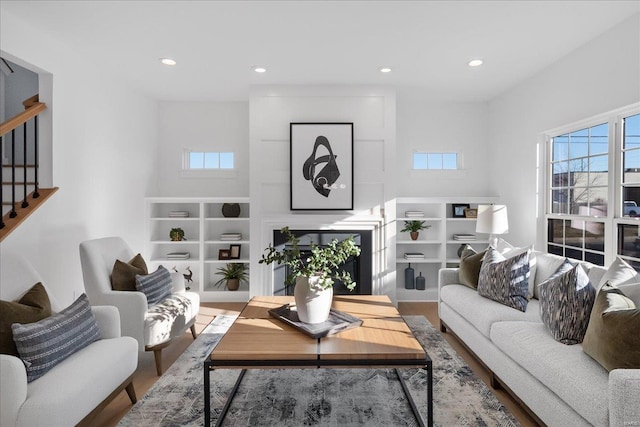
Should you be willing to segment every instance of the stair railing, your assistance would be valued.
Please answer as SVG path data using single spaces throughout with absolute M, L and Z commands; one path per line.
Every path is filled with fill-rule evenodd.
M 46 104 L 38 102 L 37 95 L 30 98 L 23 103 L 26 109 L 12 118 L 0 124 L 0 147 L 4 147 L 7 136 L 10 135 L 11 175 L 11 182 L 4 182 L 4 169 L 8 166 L 4 164 L 4 159 L 0 159 L 0 195 L 0 202 L 4 205 L 10 205 L 11 209 L 9 213 L 9 218 L 14 218 L 19 215 L 16 210 L 16 206 L 18 202 L 16 199 L 16 189 L 22 186 L 22 191 L 23 195 L 21 207 L 25 208 L 29 206 L 28 199 L 28 187 L 33 185 L 34 191 L 30 194 L 34 199 L 39 197 L 39 188 L 38 171 L 39 167 L 38 138 L 38 115 L 46 109 Z M 23 129 L 23 159 L 22 164 L 16 164 L 16 131 L 21 125 Z M 11 186 L 11 202 L 4 202 L 4 186 Z M 16 178 L 16 168 L 23 167 L 22 183 L 19 183 Z M 30 153 L 29 146 L 33 145 L 33 154 L 34 162 L 31 166 L 27 160 Z M 28 182 L 28 168 L 34 168 L 34 182 Z M 30 144 L 28 129 L 29 123 L 33 123 L 33 135 L 32 144 Z M 6 227 L 2 215 L 0 215 L 0 229 Z

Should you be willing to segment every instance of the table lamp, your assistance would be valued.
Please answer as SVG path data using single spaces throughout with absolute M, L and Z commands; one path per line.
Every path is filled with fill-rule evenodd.
M 489 234 L 489 242 L 492 247 L 496 248 L 498 239 L 497 235 L 505 234 L 508 233 L 508 224 L 507 207 L 504 205 L 479 205 L 477 213 L 476 232 Z

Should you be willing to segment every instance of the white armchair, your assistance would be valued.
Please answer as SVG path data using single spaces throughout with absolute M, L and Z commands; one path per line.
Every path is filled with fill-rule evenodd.
M 125 388 L 132 403 L 137 402 L 132 380 L 138 361 L 138 344 L 131 337 L 120 337 L 120 318 L 116 307 L 92 306 L 92 311 L 100 330 L 100 339 L 73 354 L 36 380 L 28 382 L 24 363 L 16 356 L 0 354 L 0 427 L 17 426 L 56 426 L 91 425 L 91 420 L 103 409 L 104 405 Z M 4 252 L 0 258 L 0 297 L 4 300 L 17 300 L 38 281 L 46 288 L 46 284 L 32 266 L 23 257 Z M 47 289 L 53 313 L 63 309 Z
M 184 278 L 180 273 L 172 273 L 173 291 L 171 295 L 156 305 L 149 307 L 144 293 L 135 291 L 117 291 L 112 289 L 110 276 L 116 259 L 127 262 L 135 255 L 123 239 L 115 236 L 82 242 L 80 246 L 80 256 L 86 293 L 92 305 L 114 305 L 120 310 L 122 334 L 137 339 L 141 351 L 154 351 L 157 374 L 162 375 L 161 350 L 168 346 L 173 338 L 182 335 L 189 327 L 194 339 L 196 338 L 195 323 L 199 311 L 200 299 L 198 293 L 185 291 Z

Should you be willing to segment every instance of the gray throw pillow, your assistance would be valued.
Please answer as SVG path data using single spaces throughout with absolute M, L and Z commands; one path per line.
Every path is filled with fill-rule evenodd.
M 87 346 L 100 338 L 100 331 L 90 306 L 88 298 L 84 293 L 77 300 L 68 307 L 58 313 L 37 322 L 25 324 L 14 323 L 12 326 L 13 336 L 19 355 L 26 367 L 28 383 L 35 380 L 76 352 Z
M 469 245 L 465 245 L 461 253 L 459 271 L 459 277 L 460 283 L 473 289 L 477 289 L 478 285 L 479 276 L 483 258 L 487 250 L 478 253 Z
M 171 295 L 172 289 L 171 273 L 161 265 L 156 271 L 148 275 L 136 275 L 135 277 L 137 290 L 146 294 L 148 306 L 150 307 L 160 302 L 167 297 Z
M 528 303 L 528 284 L 530 271 L 529 258 L 529 250 L 523 253 L 507 259 L 495 249 L 490 247 L 486 252 L 480 270 L 477 288 L 479 295 L 524 312 Z
M 564 344 L 572 345 L 582 342 L 587 328 L 596 293 L 595 289 L 590 282 L 587 274 L 581 265 L 573 264 L 566 260 L 552 276 L 538 286 L 541 316 L 543 322 L 556 340 Z

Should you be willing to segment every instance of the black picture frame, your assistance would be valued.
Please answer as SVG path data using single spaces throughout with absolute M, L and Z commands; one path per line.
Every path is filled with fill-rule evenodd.
M 226 260 L 231 259 L 230 256 L 230 250 L 228 249 L 220 249 L 219 252 L 219 260 Z
M 241 247 L 241 245 L 239 244 L 231 244 L 230 247 L 229 251 L 230 253 L 230 259 L 240 259 Z
M 290 210 L 294 211 L 305 210 L 353 210 L 354 200 L 354 167 L 353 122 L 291 122 L 290 127 Z
M 452 204 L 452 218 L 465 218 L 465 209 L 466 209 L 470 208 L 470 204 Z

